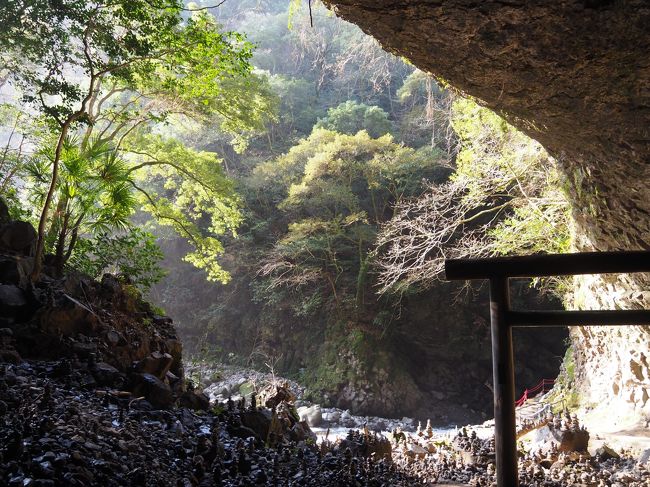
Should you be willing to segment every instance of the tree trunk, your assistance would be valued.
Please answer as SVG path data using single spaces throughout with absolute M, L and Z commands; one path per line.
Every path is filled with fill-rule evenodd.
M 71 125 L 75 119 L 70 117 L 62 126 L 57 143 L 54 160 L 52 166 L 52 175 L 50 184 L 43 207 L 39 221 L 37 233 L 37 243 L 34 258 L 34 266 L 30 277 L 32 282 L 36 282 L 39 279 L 42 268 L 42 263 L 44 251 L 45 239 L 45 229 L 48 218 L 49 210 L 58 181 L 58 170 L 64 143 Z

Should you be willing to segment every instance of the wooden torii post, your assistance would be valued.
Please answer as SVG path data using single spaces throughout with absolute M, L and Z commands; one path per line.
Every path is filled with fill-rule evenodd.
M 631 251 L 627 252 L 597 252 L 570 254 L 557 254 L 475 259 L 450 259 L 445 261 L 446 280 L 490 279 L 490 307 L 493 377 L 496 465 L 497 485 L 501 487 L 518 487 L 518 476 L 516 433 L 514 365 L 512 331 L 515 327 L 649 325 L 650 321 L 650 310 L 557 311 L 517 311 L 510 309 L 509 290 L 509 278 L 538 277 L 592 274 L 650 272 L 650 251 Z

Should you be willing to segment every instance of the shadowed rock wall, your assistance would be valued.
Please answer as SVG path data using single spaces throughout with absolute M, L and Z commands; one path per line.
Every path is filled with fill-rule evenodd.
M 559 162 L 568 177 L 568 192 L 573 204 L 577 250 L 650 249 L 650 3 L 643 0 L 618 1 L 602 0 L 529 2 L 484 0 L 324 0 L 340 16 L 353 22 L 378 39 L 386 49 L 410 59 L 417 67 L 438 75 L 457 88 L 477 98 L 544 145 Z M 589 403 L 616 400 L 637 411 L 650 412 L 650 371 L 646 359 L 650 354 L 650 335 L 645 327 L 614 330 L 603 328 L 574 330 L 573 338 L 579 384 Z M 579 280 L 578 306 L 628 308 L 649 305 L 647 280 L 643 275 L 626 278 Z

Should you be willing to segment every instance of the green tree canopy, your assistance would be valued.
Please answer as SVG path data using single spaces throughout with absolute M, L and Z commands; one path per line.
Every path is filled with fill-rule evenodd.
M 54 139 L 50 163 L 40 167 L 50 171 L 49 183 L 43 196 L 38 229 L 37 257 L 33 276 L 37 277 L 46 238 L 57 224 L 50 216 L 49 209 L 58 191 L 64 195 L 66 183 L 59 185 L 59 166 L 65 153 L 69 153 L 69 133 L 79 132 L 78 153 L 87 154 L 92 140 L 110 144 L 117 151 L 138 151 L 137 143 L 143 140 L 137 133 L 169 121 L 185 124 L 191 120 L 201 123 L 217 123 L 223 131 L 234 135 L 236 143 L 241 144 L 243 131 L 262 129 L 274 105 L 266 77 L 253 75 L 251 66 L 252 46 L 238 33 L 221 31 L 212 16 L 203 11 L 184 16 L 182 2 L 174 0 L 123 0 L 108 4 L 67 0 L 55 4 L 39 0 L 16 0 L 0 13 L 0 19 L 9 34 L 0 38 L 0 66 L 10 83 L 20 91 L 23 102 L 37 109 L 51 128 Z M 219 247 L 215 233 L 198 240 L 200 226 L 193 226 L 191 219 L 199 219 L 207 212 L 213 213 L 207 230 L 215 232 L 234 228 L 233 199 L 229 187 L 209 179 L 201 190 L 191 191 L 183 184 L 174 205 L 167 204 L 172 200 L 147 193 L 150 204 L 157 203 L 156 216 L 176 212 L 177 230 L 182 227 L 203 258 L 189 257 L 196 263 L 207 268 L 212 278 L 226 279 L 219 267 L 211 251 Z M 218 158 L 192 153 L 189 158 L 196 166 L 171 158 L 189 156 L 172 150 L 172 156 L 163 159 L 167 167 L 177 170 L 176 176 L 199 182 L 194 173 L 220 174 Z M 127 170 L 130 178 L 135 171 L 152 165 L 135 158 L 135 166 Z M 132 189 L 144 191 L 129 179 Z M 205 169 L 205 160 L 210 160 L 211 170 Z M 134 161 L 133 157 L 123 159 L 128 165 Z M 181 203 L 186 205 L 187 211 L 179 209 Z M 222 215 L 223 221 L 218 223 L 216 215 Z M 42 183 L 48 178 L 41 173 Z M 208 210 L 208 201 L 215 206 Z
M 552 159 L 540 145 L 517 130 L 493 112 L 476 104 L 473 100 L 458 98 L 454 103 L 451 123 L 461 142 L 461 149 L 456 159 L 457 167 L 448 184 L 432 185 L 422 197 L 402 202 L 396 210 L 396 215 L 382 230 L 379 242 L 382 252 L 381 262 L 383 290 L 403 290 L 413 285 L 429 285 L 441 275 L 445 258 L 473 257 L 515 253 L 564 252 L 569 250 L 571 243 L 569 208 L 562 179 Z
M 315 128 L 322 128 L 346 134 L 353 135 L 361 130 L 365 130 L 370 136 L 375 138 L 380 137 L 390 132 L 392 127 L 387 114 L 384 110 L 376 106 L 371 106 L 353 101 L 347 101 L 334 108 L 329 109 L 326 117 L 318 121 Z
M 419 195 L 426 180 L 442 181 L 449 174 L 442 166 L 442 154 L 427 150 L 418 151 L 396 144 L 389 134 L 374 140 L 365 130 L 352 135 L 341 134 L 323 129 L 315 129 L 314 133 L 272 164 L 258 166 L 256 173 L 268 176 L 268 185 L 282 181 L 287 185 L 285 198 L 277 205 L 286 215 L 287 231 L 276 243 L 265 259 L 262 274 L 269 277 L 272 288 L 302 289 L 311 296 L 315 286 L 331 297 L 339 310 L 346 306 L 361 309 L 364 304 L 364 297 L 371 285 L 367 279 L 368 270 L 372 263 L 370 252 L 374 245 L 378 225 L 392 217 L 394 205 L 401 199 Z M 274 175 L 284 175 L 284 179 L 278 179 Z

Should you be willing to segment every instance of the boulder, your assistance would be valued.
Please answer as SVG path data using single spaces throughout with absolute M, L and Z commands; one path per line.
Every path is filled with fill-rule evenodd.
M 136 370 L 156 376 L 160 380 L 164 379 L 172 364 L 173 360 L 172 356 L 167 353 L 163 353 L 158 351 L 154 351 L 150 355 L 139 362 L 136 367 Z
M 122 376 L 118 370 L 110 364 L 103 362 L 99 362 L 93 367 L 92 372 L 93 376 L 97 382 L 100 386 L 104 386 L 115 387 L 117 382 L 122 381 Z
M 73 353 L 80 357 L 85 359 L 97 354 L 97 344 L 92 342 L 80 341 L 75 341 L 72 346 Z
M 179 375 L 183 375 L 182 364 L 182 344 L 180 340 L 173 338 L 168 338 L 165 342 L 166 351 L 172 356 L 173 360 L 170 369 L 174 374 Z
M 195 410 L 207 411 L 210 407 L 210 401 L 207 395 L 200 391 L 192 390 L 187 390 L 180 396 L 179 401 L 180 406 Z
M 336 423 L 340 421 L 341 417 L 341 412 L 337 410 L 333 410 L 322 414 L 324 420 L 329 422 L 332 423 Z
M 242 425 L 254 431 L 257 437 L 264 441 L 268 438 L 269 431 L 271 424 L 271 415 L 266 411 L 255 411 L 249 410 L 241 413 L 241 419 Z
M 21 221 L 14 221 L 0 225 L 0 249 L 27 256 L 34 256 L 37 234 L 33 227 L 30 223 Z
M 27 300 L 22 290 L 18 287 L 14 285 L 8 285 L 4 284 L 0 286 L 0 314 L 13 316 L 20 311 L 23 307 L 27 305 Z
M 571 430 L 557 430 L 550 423 L 527 434 L 523 438 L 529 438 L 533 445 L 533 449 L 540 449 L 546 452 L 550 447 L 550 443 L 555 443 L 561 452 L 586 452 L 589 440 L 589 433 L 585 430 L 569 431 Z
M 93 311 L 83 304 L 70 296 L 64 294 L 62 299 L 56 306 L 47 308 L 41 311 L 40 322 L 41 328 L 44 332 L 49 333 L 66 336 L 74 336 L 80 333 L 86 335 L 92 335 L 95 331 L 99 323 L 99 318 Z
M 147 373 L 135 373 L 131 375 L 132 383 L 132 390 L 135 396 L 145 397 L 147 401 L 151 403 L 154 408 L 161 409 L 168 409 L 174 404 L 174 398 L 170 387 L 155 376 Z
M 5 284 L 11 284 L 21 286 L 25 286 L 28 282 L 29 274 L 33 266 L 33 259 L 28 257 L 10 256 L 0 255 L 0 283 Z
M 321 425 L 323 421 L 323 418 L 321 408 L 319 405 L 314 405 L 310 407 L 302 407 L 297 410 L 301 421 L 306 421 L 310 427 L 317 427 Z
M 594 456 L 598 457 L 600 461 L 606 461 L 612 459 L 620 459 L 620 455 L 614 450 L 607 445 L 605 444 L 597 449 Z

